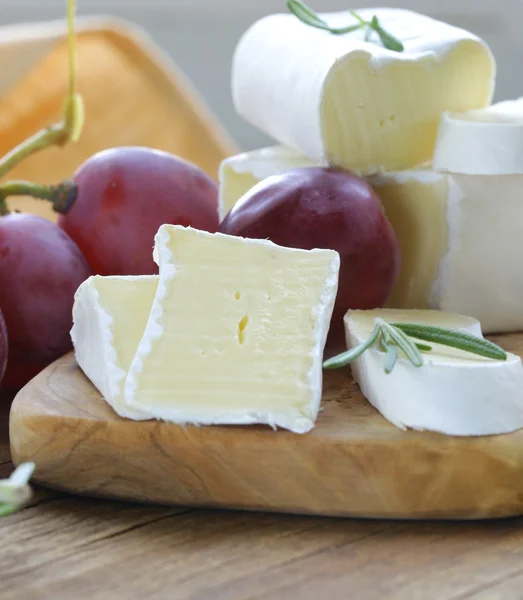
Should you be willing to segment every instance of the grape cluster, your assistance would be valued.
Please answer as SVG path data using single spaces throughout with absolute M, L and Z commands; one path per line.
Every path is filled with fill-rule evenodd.
M 3 386 L 21 387 L 45 366 L 71 349 L 72 308 L 76 289 L 91 274 L 114 275 L 154 274 L 158 270 L 152 259 L 152 250 L 155 233 L 163 223 L 188 225 L 213 233 L 218 229 L 218 193 L 216 184 L 198 167 L 166 152 L 140 147 L 123 147 L 104 151 L 93 156 L 80 167 L 66 188 L 71 200 L 56 224 L 34 215 L 11 213 L 0 217 L 0 308 L 3 316 L 0 320 L 0 376 L 8 363 Z

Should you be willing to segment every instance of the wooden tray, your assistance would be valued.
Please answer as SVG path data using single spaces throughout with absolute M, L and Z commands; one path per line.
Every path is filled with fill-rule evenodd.
M 158 49 L 143 31 L 123 21 L 104 18 L 78 19 L 77 30 L 79 85 L 86 106 L 86 126 L 79 142 L 64 149 L 53 148 L 29 158 L 9 174 L 9 179 L 26 179 L 43 183 L 55 183 L 70 177 L 84 160 L 99 150 L 120 145 L 138 145 L 154 147 L 174 153 L 198 165 L 216 180 L 220 160 L 239 151 L 216 118 L 174 63 Z M 60 118 L 67 88 L 67 50 L 62 21 L 0 28 L 0 62 L 8 64 L 0 74 L 0 156 L 5 153 L 25 138 Z M 54 215 L 46 202 L 29 199 L 16 199 L 9 205 L 53 219 Z
M 523 514 L 523 430 L 509 435 L 474 438 L 455 438 L 427 432 L 404 432 L 391 425 L 364 400 L 347 372 L 326 373 L 324 388 L 324 408 L 312 433 L 301 435 L 259 427 L 183 427 L 156 421 L 136 422 L 117 417 L 80 370 L 71 354 L 51 365 L 24 388 L 13 401 L 10 420 L 11 448 L 15 464 L 29 460 L 36 462 L 36 480 L 44 485 L 74 493 L 166 504 L 382 518 L 489 518 Z M 493 338 L 510 351 L 523 353 L 523 333 Z

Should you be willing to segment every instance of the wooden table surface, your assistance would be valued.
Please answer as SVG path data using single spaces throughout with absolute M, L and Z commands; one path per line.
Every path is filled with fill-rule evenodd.
M 330 598 L 362 600 L 389 598 L 401 600 L 516 599 L 523 598 L 523 518 L 478 522 L 411 522 L 371 521 L 149 506 L 74 497 L 38 488 L 32 504 L 16 514 L 0 519 L 0 599 L 5 600 L 117 599 L 266 600 L 319 600 Z M 0 478 L 12 471 L 8 441 L 8 400 L 0 397 Z

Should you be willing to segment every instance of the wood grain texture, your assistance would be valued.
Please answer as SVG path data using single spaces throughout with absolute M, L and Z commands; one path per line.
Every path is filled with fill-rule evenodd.
M 358 600 L 520 600 L 523 577 L 523 519 L 464 522 L 399 522 L 327 518 L 211 510 L 189 510 L 75 497 L 47 492 L 47 498 L 39 488 L 33 505 L 0 521 L 0 575 L 2 600 L 217 600 L 316 600 L 324 598 L 354 598 Z M 8 399 L 0 397 L 0 456 L 7 457 L 9 449 L 7 434 Z
M 70 354 L 47 369 L 17 395 L 12 406 L 10 426 L 11 447 L 15 463 L 33 459 L 37 463 L 36 479 L 44 485 L 74 493 L 176 505 L 219 507 L 346 516 L 447 519 L 500 517 L 523 514 L 523 430 L 509 435 L 474 438 L 456 438 L 428 432 L 403 432 L 390 424 L 366 402 L 346 372 L 327 373 L 324 385 L 323 410 L 313 431 L 303 436 L 262 427 L 183 427 L 158 421 L 136 422 L 117 417 L 76 365 Z M 523 334 L 496 339 L 508 350 L 523 353 Z
M 31 157 L 10 172 L 10 180 L 22 179 L 44 183 L 55 183 L 70 178 L 78 166 L 95 152 L 108 148 L 125 145 L 137 145 L 153 147 L 174 153 L 198 165 L 216 180 L 220 160 L 238 150 L 214 117 L 201 103 L 181 74 L 162 64 L 141 40 L 123 28 L 113 28 L 108 25 L 105 29 L 81 32 L 78 36 L 79 90 L 84 98 L 86 113 L 86 125 L 79 142 L 64 149 L 52 148 Z M 64 41 L 59 41 L 37 66 L 4 97 L 0 98 L 0 156 L 30 135 L 60 118 L 67 87 L 67 49 Z M 45 202 L 29 199 L 19 199 L 11 202 L 13 207 L 47 217 L 53 214 Z

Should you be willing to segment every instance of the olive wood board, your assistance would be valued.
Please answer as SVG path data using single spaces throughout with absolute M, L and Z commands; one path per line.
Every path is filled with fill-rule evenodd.
M 35 481 L 49 487 L 78 494 L 152 503 L 373 518 L 442 519 L 471 519 L 501 517 L 523 514 L 523 430 L 506 435 L 477 437 L 451 437 L 429 432 L 403 431 L 390 424 L 362 397 L 348 370 L 324 373 L 323 409 L 313 430 L 304 436 L 263 426 L 183 426 L 157 421 L 132 421 L 117 416 L 78 367 L 72 353 L 55 362 L 23 388 L 13 401 L 10 418 L 10 441 L 14 464 L 33 460 L 36 464 Z M 523 354 L 523 333 L 492 337 L 508 350 Z

